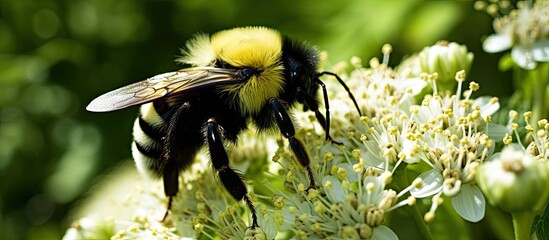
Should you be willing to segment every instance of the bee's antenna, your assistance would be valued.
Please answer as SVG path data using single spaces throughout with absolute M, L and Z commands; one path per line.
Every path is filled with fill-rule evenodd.
M 332 72 L 324 71 L 317 74 L 317 77 L 319 77 L 323 75 L 329 75 L 335 77 L 338 81 L 345 89 L 348 92 L 349 96 L 353 102 L 360 116 L 362 116 L 362 114 L 358 105 L 353 95 L 348 87 L 340 77 L 336 74 Z

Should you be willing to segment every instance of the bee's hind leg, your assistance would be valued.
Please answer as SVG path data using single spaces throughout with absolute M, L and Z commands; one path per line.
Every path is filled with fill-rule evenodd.
M 171 212 L 173 199 L 177 194 L 179 189 L 178 188 L 179 184 L 178 177 L 178 173 L 177 169 L 173 166 L 167 166 L 164 170 L 163 179 L 165 195 L 168 197 L 168 201 L 166 211 L 161 221 L 163 223 L 167 223 L 169 214 Z

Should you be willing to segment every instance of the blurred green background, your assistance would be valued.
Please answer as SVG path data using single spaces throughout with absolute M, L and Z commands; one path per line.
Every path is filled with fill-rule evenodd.
M 356 0 L 322 1 L 314 0 L 273 2 L 250 0 L 227 1 L 223 0 L 156 1 L 100 0 L 55 1 L 51 0 L 0 0 L 0 239 L 60 239 L 72 220 L 68 213 L 86 194 L 100 175 L 122 161 L 130 161 L 131 127 L 137 111 L 136 107 L 110 113 L 89 113 L 84 110 L 90 100 L 102 93 L 156 74 L 177 69 L 173 60 L 186 40 L 195 32 L 210 33 L 235 26 L 262 25 L 275 28 L 292 37 L 310 42 L 329 53 L 329 65 L 359 55 L 365 63 L 372 57 L 381 55 L 380 48 L 385 42 L 394 45 L 390 65 L 397 65 L 402 58 L 442 39 L 463 43 L 476 55 L 469 79 L 481 83 L 481 94 L 495 95 L 503 99 L 512 92 L 510 73 L 498 72 L 498 55 L 484 53 L 481 48 L 481 39 L 492 32 L 492 18 L 484 12 L 474 11 L 472 1 L 370 1 Z

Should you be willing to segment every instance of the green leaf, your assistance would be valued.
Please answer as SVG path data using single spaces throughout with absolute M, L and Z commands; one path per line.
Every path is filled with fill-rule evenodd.
M 539 215 L 535 217 L 534 222 L 532 227 L 532 231 L 535 232 L 538 239 L 549 239 L 549 209 L 546 204 L 546 206 L 543 212 Z

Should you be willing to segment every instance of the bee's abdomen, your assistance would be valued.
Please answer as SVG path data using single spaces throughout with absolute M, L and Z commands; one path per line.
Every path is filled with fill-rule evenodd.
M 161 161 L 162 157 L 162 139 L 165 134 L 165 126 L 166 124 L 164 120 L 157 112 L 153 104 L 149 103 L 141 106 L 139 117 L 134 121 L 133 131 L 134 141 L 132 144 L 132 154 L 138 170 L 142 174 L 154 177 L 161 177 L 163 172 Z

